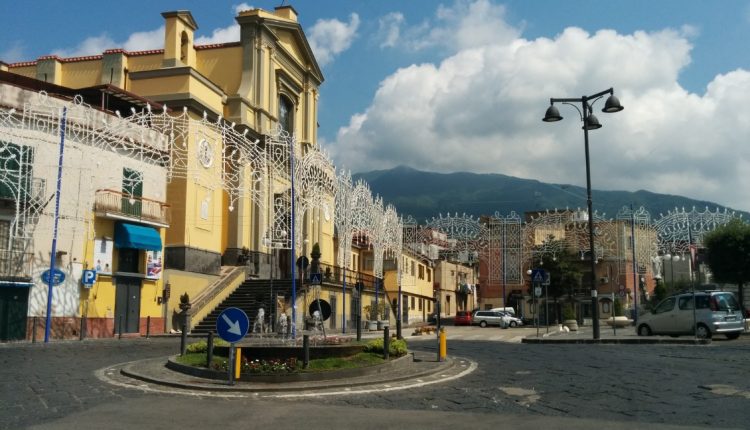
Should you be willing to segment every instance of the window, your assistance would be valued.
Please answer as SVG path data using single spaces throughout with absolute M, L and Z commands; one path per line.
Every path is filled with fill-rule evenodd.
M 603 300 L 602 303 L 602 312 L 605 313 L 610 313 L 611 307 L 611 302 L 607 300 Z
M 672 310 L 674 307 L 676 300 L 676 298 L 672 297 L 667 299 L 662 302 L 654 309 L 653 313 L 655 314 L 667 312 Z
M 431 312 L 432 310 L 432 302 L 433 301 L 429 300 L 427 302 L 427 312 Z
M 10 241 L 10 226 L 11 224 L 10 220 L 0 220 L 0 249 L 4 250 L 9 249 Z
M 293 124 L 293 112 L 294 106 L 290 99 L 283 95 L 279 96 L 279 108 L 278 119 L 281 129 L 292 135 L 294 130 Z
M 184 30 L 181 35 L 180 61 L 184 64 L 188 63 L 187 62 L 188 50 L 189 42 L 189 38 L 186 32 Z
M 428 268 L 427 271 L 427 281 L 430 282 L 432 281 L 432 270 Z
M 678 302 L 678 306 L 680 310 L 692 310 L 693 308 L 693 304 L 692 297 L 690 296 L 684 296 L 679 298 Z
M 419 311 L 422 311 L 423 309 L 423 303 L 424 299 L 422 298 L 420 298 L 419 301 Z
M 123 168 L 122 181 L 122 213 L 130 215 L 137 216 L 141 216 L 141 198 L 143 194 L 143 175 L 141 172 L 127 168 Z
M 16 200 L 15 199 L 23 200 L 34 196 L 22 195 L 20 193 L 30 193 L 32 190 L 32 167 L 34 156 L 33 148 L 18 145 L 0 140 L 0 156 L 4 161 L 0 167 L 0 174 L 5 179 L 0 182 L 0 198 Z
M 421 264 L 419 264 L 418 267 L 418 277 L 421 281 L 422 280 L 425 278 L 425 266 L 424 266 Z
M 411 276 L 415 276 L 415 264 L 412 260 L 410 267 L 410 272 Z
M 412 296 L 410 301 L 411 305 L 410 303 L 410 309 L 413 310 L 415 309 L 415 298 L 416 297 Z

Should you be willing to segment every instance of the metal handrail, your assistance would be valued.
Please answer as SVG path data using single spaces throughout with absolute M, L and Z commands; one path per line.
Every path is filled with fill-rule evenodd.
M 29 253 L 20 251 L 0 250 L 0 277 L 12 278 L 31 279 L 33 260 L 33 253 Z
M 169 224 L 171 220 L 171 211 L 170 205 L 159 201 L 143 197 L 127 195 L 118 191 L 106 189 L 101 189 L 96 191 L 95 196 L 94 209 L 98 212 L 110 212 L 137 219 L 153 221 L 165 224 Z

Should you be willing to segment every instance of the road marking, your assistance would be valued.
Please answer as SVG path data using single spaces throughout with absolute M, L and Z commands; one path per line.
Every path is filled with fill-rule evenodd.
M 140 381 L 132 383 L 126 383 L 117 380 L 109 376 L 119 374 L 116 369 L 130 363 L 121 363 L 107 368 L 96 370 L 94 375 L 101 381 L 123 388 L 140 390 L 144 392 L 164 394 L 183 395 L 197 397 L 239 398 L 250 398 L 245 394 L 227 393 L 227 394 L 208 391 L 194 391 L 182 389 L 156 388 L 151 385 L 144 383 Z
M 449 381 L 461 378 L 473 372 L 478 367 L 477 363 L 467 359 L 461 359 L 461 361 L 468 361 L 470 364 L 469 368 L 453 376 L 447 376 L 442 379 L 430 381 L 407 384 L 401 386 L 384 388 L 379 389 L 375 388 L 360 389 L 348 391 L 316 392 L 304 393 L 272 394 L 263 397 L 267 398 L 291 398 L 310 397 L 333 396 L 347 394 L 367 394 L 381 392 L 386 392 L 404 390 L 414 388 L 418 388 L 430 385 Z

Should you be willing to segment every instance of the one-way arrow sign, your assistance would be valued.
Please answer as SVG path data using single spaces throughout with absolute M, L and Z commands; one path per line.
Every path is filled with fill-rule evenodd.
M 238 308 L 232 307 L 226 309 L 222 312 L 217 320 L 216 327 L 217 333 L 220 338 L 230 343 L 235 343 L 242 339 L 247 333 L 249 329 L 249 319 L 244 311 Z

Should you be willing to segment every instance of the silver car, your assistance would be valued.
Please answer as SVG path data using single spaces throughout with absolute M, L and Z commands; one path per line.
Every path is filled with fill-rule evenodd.
M 504 328 L 508 327 L 510 322 L 508 317 L 505 313 L 494 311 L 480 311 L 475 312 L 472 318 L 472 325 L 478 325 L 481 327 L 486 327 L 489 325 L 496 325 Z
M 699 338 L 710 338 L 715 334 L 723 334 L 729 339 L 737 339 L 744 330 L 744 324 L 743 313 L 738 301 L 732 293 L 716 291 L 703 291 L 694 293 L 697 307 L 693 313 L 693 293 L 682 293 L 666 298 L 655 307 L 652 312 L 640 316 L 637 322 L 637 333 L 641 336 L 648 336 L 653 334 L 680 335 L 695 334 Z

